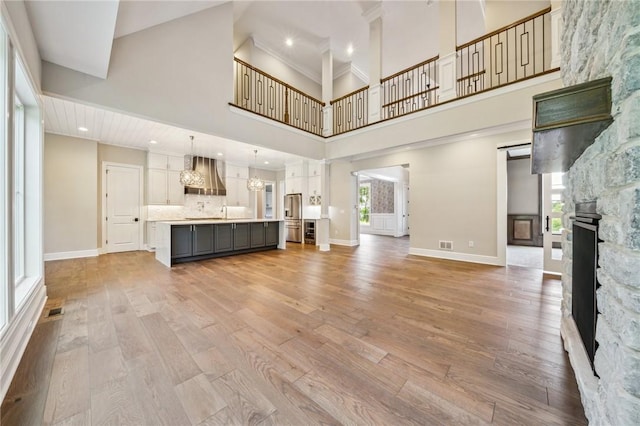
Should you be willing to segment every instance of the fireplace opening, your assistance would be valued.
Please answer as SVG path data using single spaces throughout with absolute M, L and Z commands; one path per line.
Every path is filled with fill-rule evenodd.
M 595 375 L 594 358 L 598 345 L 595 338 L 597 317 L 598 313 L 596 294 L 599 284 L 597 279 L 598 257 L 598 230 L 599 220 L 603 217 L 596 213 L 596 201 L 576 204 L 576 214 L 573 226 L 573 250 L 572 273 L 572 314 L 593 370 Z

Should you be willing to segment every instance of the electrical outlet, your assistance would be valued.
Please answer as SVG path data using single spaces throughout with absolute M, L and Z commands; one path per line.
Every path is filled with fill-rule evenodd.
M 474 248 L 474 241 L 470 240 L 468 244 L 469 246 L 469 248 Z

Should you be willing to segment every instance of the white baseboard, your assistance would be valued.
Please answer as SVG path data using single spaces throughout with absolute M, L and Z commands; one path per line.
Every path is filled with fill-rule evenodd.
M 365 229 L 361 226 L 360 232 L 363 234 L 379 235 L 386 236 L 396 236 L 396 231 L 394 230 L 378 230 L 370 228 L 369 229 Z
M 99 254 L 99 249 L 94 249 L 90 250 L 72 251 L 66 252 L 44 253 L 44 260 L 46 261 L 58 260 L 78 258 L 93 257 L 97 257 Z
M 351 247 L 360 245 L 358 240 L 346 240 L 334 239 L 330 239 L 329 242 L 330 244 L 344 246 L 349 246 Z
M 490 256 L 478 255 L 463 253 L 428 249 L 414 248 L 409 248 L 409 254 L 413 255 L 437 258 L 442 259 L 484 264 L 499 266 L 505 266 L 500 263 L 500 259 L 496 256 Z
M 3 401 L 26 348 L 45 303 L 47 298 L 44 281 L 40 279 L 21 308 L 15 315 L 8 327 L 0 337 L 0 352 L 2 355 L 0 365 L 0 397 Z
M 330 244 L 318 244 L 320 252 L 321 251 L 330 251 Z

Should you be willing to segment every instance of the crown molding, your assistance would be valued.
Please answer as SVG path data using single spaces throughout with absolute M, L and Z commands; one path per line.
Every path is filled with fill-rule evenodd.
M 371 23 L 377 19 L 382 17 L 383 15 L 382 2 L 380 1 L 363 12 L 362 15 L 367 21 L 369 23 Z
M 341 66 L 335 71 L 333 76 L 334 80 L 346 74 L 351 73 L 365 83 L 368 83 L 369 77 L 356 66 L 352 62 L 348 62 Z
M 285 58 L 278 52 L 271 48 L 254 35 L 249 36 L 252 40 L 255 47 L 277 59 L 286 65 L 318 84 L 322 85 L 322 76 L 318 73 L 294 63 L 289 60 Z

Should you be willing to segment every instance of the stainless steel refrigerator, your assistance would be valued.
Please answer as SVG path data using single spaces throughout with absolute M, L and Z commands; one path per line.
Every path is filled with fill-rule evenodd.
M 302 194 L 298 193 L 294 194 L 289 194 L 285 195 L 285 201 L 284 205 L 285 217 L 286 241 L 293 242 L 302 242 Z

